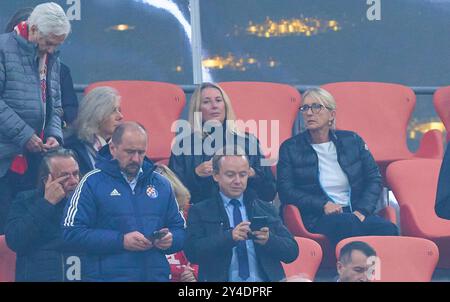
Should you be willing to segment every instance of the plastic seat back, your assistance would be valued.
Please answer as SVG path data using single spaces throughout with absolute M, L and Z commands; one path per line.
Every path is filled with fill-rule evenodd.
M 299 255 L 295 261 L 288 264 L 282 263 L 284 268 L 287 280 L 295 281 L 300 279 L 305 279 L 310 281 L 314 281 L 315 276 L 318 269 L 322 260 L 322 250 L 319 244 L 313 240 L 305 238 L 299 237 L 294 237 L 297 242 L 300 250 Z
M 430 159 L 416 159 L 410 160 L 397 161 L 389 165 L 386 172 L 387 182 L 394 194 L 400 207 L 400 218 L 402 235 L 426 238 L 435 242 L 439 247 L 441 255 L 438 266 L 444 268 L 450 268 L 450 221 L 437 216 L 435 209 L 436 190 L 438 181 L 439 173 L 442 161 Z
M 337 112 L 336 123 L 337 129 L 355 131 L 364 139 L 376 161 L 390 161 L 409 158 L 413 155 L 409 150 L 407 146 L 407 125 L 416 103 L 416 98 L 413 90 L 408 87 L 398 84 L 371 82 L 340 82 L 338 83 L 332 83 L 320 86 L 333 95 L 337 104 Z
M 439 251 L 435 243 L 427 239 L 410 237 L 396 236 L 363 236 L 348 238 L 340 241 L 336 247 L 336 257 L 339 258 L 341 248 L 346 244 L 353 241 L 361 241 L 365 242 L 375 249 L 378 258 L 375 262 L 373 273 L 370 277 L 374 282 L 430 282 L 437 263 L 439 258 Z
M 1 234 L 0 239 L 0 282 L 14 282 L 15 280 L 16 254 L 8 247 L 6 243 L 5 236 Z
M 182 89 L 176 85 L 162 82 L 136 81 L 109 81 L 92 83 L 86 90 L 86 93 L 95 88 L 101 86 L 107 86 L 115 88 L 121 96 L 121 106 L 125 121 L 136 121 L 140 123 L 147 129 L 149 136 L 149 146 L 146 154 L 153 160 L 157 161 L 169 158 L 171 151 L 171 146 L 175 133 L 171 131 L 172 124 L 178 120 L 186 102 L 185 95 Z
M 278 160 L 278 153 L 281 143 L 292 136 L 292 128 L 298 113 L 298 109 L 301 104 L 301 96 L 297 89 L 289 85 L 277 83 L 263 82 L 221 82 L 219 84 L 226 92 L 230 98 L 238 120 L 241 120 L 251 126 L 248 128 L 240 127 L 240 129 L 251 133 L 259 139 L 262 148 L 267 158 L 274 160 Z

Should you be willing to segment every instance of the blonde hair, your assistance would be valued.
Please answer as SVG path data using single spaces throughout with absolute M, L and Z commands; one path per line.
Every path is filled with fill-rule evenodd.
M 185 208 L 187 204 L 189 204 L 191 197 L 191 195 L 189 191 L 183 184 L 176 175 L 170 168 L 163 164 L 157 163 L 156 165 L 157 167 L 155 171 L 160 174 L 164 176 L 169 180 L 172 185 L 178 204 L 180 210 L 183 211 Z
M 322 88 L 318 87 L 316 88 L 312 88 L 305 91 L 302 97 L 304 101 L 307 98 L 311 98 L 313 99 L 324 106 L 324 107 L 330 111 L 334 111 L 337 109 L 336 102 L 333 96 L 326 90 Z M 334 117 L 332 123 L 331 127 L 332 129 L 336 129 L 336 117 Z
M 208 88 L 212 88 L 216 89 L 220 92 L 225 104 L 225 117 L 224 124 L 226 124 L 226 130 L 231 133 L 241 135 L 235 124 L 236 116 L 232 107 L 231 102 L 229 97 L 223 89 L 217 84 L 207 82 L 199 85 L 195 90 L 190 100 L 189 114 L 189 118 L 188 120 L 191 126 L 192 131 L 196 132 L 201 130 L 203 138 L 207 135 L 203 131 L 203 121 L 201 120 L 199 115 L 194 113 L 201 112 L 200 108 L 201 104 L 201 95 L 203 90 Z

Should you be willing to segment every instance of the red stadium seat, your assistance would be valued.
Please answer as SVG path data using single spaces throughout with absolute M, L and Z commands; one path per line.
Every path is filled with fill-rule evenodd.
M 279 145 L 292 136 L 292 128 L 298 113 L 298 109 L 301 104 L 301 96 L 297 89 L 291 86 L 284 84 L 264 82 L 221 82 L 219 84 L 226 92 L 230 98 L 236 115 L 238 119 L 244 122 L 255 120 L 258 126 L 256 131 L 253 129 L 247 130 L 259 139 L 263 150 L 267 157 L 273 160 L 278 160 Z M 279 123 L 279 131 L 271 131 L 271 126 L 275 126 L 275 123 Z M 272 169 L 275 170 L 275 165 Z
M 286 205 L 283 210 L 283 214 L 284 222 L 289 231 L 295 236 L 303 237 L 311 239 L 315 241 L 321 246 L 323 253 L 323 258 L 321 266 L 327 268 L 335 267 L 336 263 L 335 253 L 334 248 L 331 244 L 329 240 L 322 234 L 312 233 L 307 230 L 303 223 L 301 215 L 299 210 L 296 206 L 292 205 Z M 394 223 L 395 223 L 396 219 L 395 214 L 395 209 L 391 207 L 386 207 L 377 214 Z
M 161 160 L 155 163 L 158 164 L 162 164 L 168 166 L 169 164 L 169 159 L 165 159 Z
M 435 243 L 427 239 L 410 237 L 396 236 L 363 236 L 348 238 L 340 241 L 336 247 L 336 257 L 339 259 L 340 251 L 345 244 L 355 241 L 363 241 L 373 247 L 377 254 L 379 260 L 375 265 L 374 282 L 430 282 L 437 263 L 439 258 L 439 251 Z
M 450 86 L 445 86 L 447 87 L 442 87 L 436 90 L 436 91 L 433 96 L 433 101 L 435 109 L 437 113 L 444 125 L 446 129 L 447 133 L 447 141 L 449 141 L 450 139 Z
M 336 261 L 333 250 L 331 244 L 327 238 L 323 235 L 309 232 L 304 225 L 302 219 L 299 209 L 293 205 L 286 205 L 283 209 L 283 216 L 285 225 L 294 236 L 302 237 L 314 240 L 320 245 L 323 253 L 322 262 L 322 267 L 328 267 L 326 268 L 335 267 Z
M 294 279 L 300 277 L 308 280 L 313 281 L 322 259 L 322 250 L 319 244 L 313 240 L 299 237 L 294 237 L 297 242 L 300 250 L 299 255 L 295 261 L 288 264 L 282 263 L 287 279 Z
M 357 132 L 365 141 L 383 173 L 386 165 L 396 160 L 418 158 L 443 158 L 442 132 L 436 130 L 431 130 L 425 134 L 416 153 L 412 153 L 407 146 L 407 129 L 408 123 L 415 106 L 416 98 L 413 90 L 403 85 L 387 83 L 367 82 L 339 82 L 320 86 L 333 95 L 337 104 L 337 129 L 350 130 Z
M 441 256 L 439 260 L 438 267 L 443 268 L 450 268 L 450 221 L 438 217 L 434 210 L 438 178 L 442 160 L 422 159 L 419 160 L 408 160 L 400 161 L 390 164 L 387 169 L 387 183 L 392 190 L 400 206 L 400 218 L 402 235 L 424 238 L 434 241 L 439 248 Z
M 136 121 L 144 125 L 149 134 L 149 146 L 147 154 L 152 160 L 157 161 L 170 158 L 171 144 L 175 134 L 171 129 L 172 124 L 178 120 L 186 102 L 185 95 L 182 89 L 174 84 L 158 82 L 138 81 L 109 81 L 107 82 L 97 82 L 90 85 L 86 88 L 86 93 L 96 87 L 103 86 L 108 86 L 117 89 L 122 98 L 122 112 L 126 121 Z
M 1 234 L 0 239 L 0 282 L 15 282 L 15 272 L 16 258 L 16 254 L 8 247 L 6 243 L 5 236 Z

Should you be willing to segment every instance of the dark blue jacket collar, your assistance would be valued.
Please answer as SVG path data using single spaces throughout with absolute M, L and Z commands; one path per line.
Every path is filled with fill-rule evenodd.
M 112 156 L 109 150 L 109 145 L 105 145 L 102 149 L 99 150 L 96 166 L 97 168 L 114 177 L 123 178 L 118 161 L 112 158 Z M 143 173 L 140 178 L 145 178 L 149 177 L 156 167 L 152 161 L 145 156 L 142 167 Z

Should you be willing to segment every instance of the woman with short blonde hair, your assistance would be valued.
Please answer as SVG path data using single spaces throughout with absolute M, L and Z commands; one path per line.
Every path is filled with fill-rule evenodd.
M 303 96 L 303 105 L 299 108 L 303 118 L 306 130 L 299 134 L 287 140 L 281 145 L 277 170 L 278 191 L 281 203 L 294 205 L 299 208 L 304 225 L 310 232 L 323 234 L 334 244 L 347 237 L 370 235 L 399 235 L 396 225 L 374 214 L 382 188 L 382 179 L 377 165 L 368 147 L 360 136 L 353 131 L 335 130 L 336 116 L 336 103 L 332 95 L 327 91 L 321 88 L 315 88 L 305 92 Z
M 337 107 L 336 102 L 334 98 L 329 92 L 324 89 L 320 88 L 314 88 L 307 90 L 303 95 L 303 99 L 310 98 L 316 101 L 327 109 L 331 111 L 336 111 Z M 332 120 L 330 126 L 332 129 L 336 129 L 336 115 L 332 116 Z

